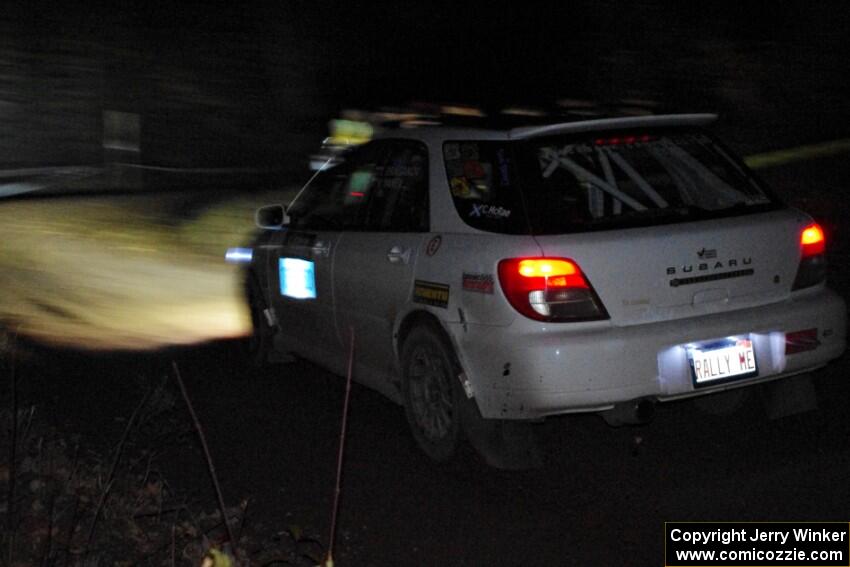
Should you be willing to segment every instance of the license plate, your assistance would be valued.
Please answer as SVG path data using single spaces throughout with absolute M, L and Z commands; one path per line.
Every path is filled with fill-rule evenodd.
M 730 337 L 726 339 L 686 345 L 695 387 L 703 386 L 729 380 L 758 376 L 758 370 L 755 353 L 752 341 L 749 337 Z

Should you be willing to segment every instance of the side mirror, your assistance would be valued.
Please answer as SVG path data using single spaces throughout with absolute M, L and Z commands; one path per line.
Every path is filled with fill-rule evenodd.
M 269 230 L 279 230 L 289 223 L 289 217 L 284 206 L 279 204 L 265 206 L 258 209 L 255 214 L 255 223 L 259 228 Z

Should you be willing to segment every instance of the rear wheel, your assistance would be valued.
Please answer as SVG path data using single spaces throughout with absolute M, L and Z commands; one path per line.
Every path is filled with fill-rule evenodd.
M 402 390 L 406 416 L 414 437 L 421 449 L 434 460 L 445 461 L 453 456 L 460 440 L 461 424 L 461 406 L 463 398 L 452 353 L 441 336 L 431 327 L 421 326 L 413 329 L 404 342 L 402 353 Z
M 459 379 L 460 367 L 448 340 L 435 325 L 423 325 L 413 329 L 405 340 L 402 350 L 402 391 L 406 415 L 414 437 L 422 450 L 435 461 L 446 461 L 453 456 L 463 438 L 467 439 L 479 454 L 491 466 L 502 469 L 527 469 L 542 466 L 542 461 L 531 423 L 527 422 L 483 418 L 475 401 L 467 397 Z

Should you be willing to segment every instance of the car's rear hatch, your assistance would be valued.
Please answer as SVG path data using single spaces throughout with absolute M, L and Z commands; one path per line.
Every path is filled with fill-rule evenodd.
M 569 258 L 577 263 L 596 292 L 614 324 L 625 325 L 690 316 L 697 313 L 729 311 L 783 300 L 789 296 L 799 262 L 799 233 L 806 220 L 802 214 L 785 210 L 720 219 L 611 231 L 564 235 L 536 236 L 545 256 Z

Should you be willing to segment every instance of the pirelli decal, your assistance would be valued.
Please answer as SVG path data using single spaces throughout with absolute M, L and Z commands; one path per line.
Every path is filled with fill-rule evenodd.
M 414 302 L 443 308 L 447 308 L 449 300 L 449 286 L 445 284 L 416 280 L 414 285 L 413 298 Z
M 492 274 L 466 273 L 465 271 L 462 276 L 462 289 L 465 291 L 477 292 L 487 294 L 494 294 L 494 278 Z

